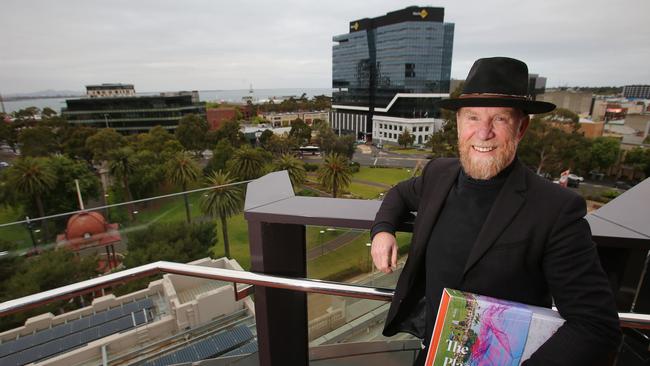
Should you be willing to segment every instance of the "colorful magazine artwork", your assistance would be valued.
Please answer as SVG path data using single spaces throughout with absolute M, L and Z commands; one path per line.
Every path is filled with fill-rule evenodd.
M 564 321 L 557 313 L 551 310 L 449 289 L 444 289 L 425 365 L 448 366 L 518 365 L 525 360 L 551 336 Z

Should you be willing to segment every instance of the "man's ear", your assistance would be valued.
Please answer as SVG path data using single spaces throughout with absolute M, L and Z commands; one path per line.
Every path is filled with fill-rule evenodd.
M 521 117 L 520 122 L 519 128 L 517 134 L 518 140 L 522 139 L 529 125 L 530 121 L 530 115 L 523 113 L 525 114 Z

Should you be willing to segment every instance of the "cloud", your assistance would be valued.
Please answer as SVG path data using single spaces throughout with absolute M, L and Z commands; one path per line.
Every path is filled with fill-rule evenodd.
M 190 89 L 243 89 L 251 83 L 258 88 L 303 87 L 327 87 L 331 85 L 331 60 L 332 36 L 346 33 L 349 21 L 365 17 L 375 17 L 409 5 L 396 0 L 365 2 L 337 1 L 241 1 L 237 2 L 125 0 L 107 2 L 97 0 L 56 2 L 41 0 L 7 0 L 0 5 L 0 21 L 3 25 L 2 54 L 0 61 L 0 92 L 7 93 L 49 89 L 82 90 L 85 84 L 100 82 L 133 82 L 139 91 Z M 455 35 L 452 77 L 463 79 L 475 58 L 498 55 L 517 57 L 527 61 L 532 71 L 547 77 L 549 85 L 621 85 L 629 83 L 650 83 L 650 73 L 646 65 L 650 55 L 650 28 L 645 26 L 650 2 L 634 0 L 607 1 L 599 0 L 577 0 L 537 2 L 510 0 L 474 1 L 441 1 L 435 5 L 445 7 L 446 21 L 455 23 Z

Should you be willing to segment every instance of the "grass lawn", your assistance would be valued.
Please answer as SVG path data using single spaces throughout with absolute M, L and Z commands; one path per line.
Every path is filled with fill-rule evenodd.
M 24 224 L 16 224 L 0 228 L 0 240 L 18 243 L 18 249 L 22 249 L 31 247 L 31 240 L 27 228 Z M 0 205 L 0 223 L 8 223 L 21 220 L 24 220 L 22 208 L 15 208 L 10 206 Z
M 329 252 L 312 260 L 307 263 L 307 274 L 309 278 L 320 279 L 327 278 L 333 275 L 339 274 L 351 269 L 357 269 L 361 272 L 368 272 L 371 268 L 370 248 L 365 244 L 370 242 L 369 233 L 361 233 L 358 237 L 350 242 L 334 251 Z M 399 247 L 404 247 L 410 243 L 411 233 L 398 233 L 397 238 Z
M 243 269 L 249 270 L 251 265 L 249 244 L 248 237 L 248 223 L 244 218 L 243 212 L 228 219 L 228 234 L 231 254 L 232 258 L 236 259 Z M 217 242 L 212 248 L 212 258 L 218 258 L 223 257 L 225 253 L 222 230 L 220 220 L 215 219 L 214 222 L 217 229 Z
M 392 186 L 399 182 L 411 177 L 412 173 L 412 169 L 390 168 L 379 168 L 361 167 L 359 171 L 353 175 L 353 179 L 365 180 L 384 184 Z
M 361 183 L 352 182 L 348 189 L 349 189 L 350 193 L 357 197 L 364 199 L 378 199 L 380 193 L 387 191 L 379 187 L 369 185 Z
M 138 213 L 136 216 L 136 225 L 153 222 L 178 222 L 176 221 L 186 220 L 185 206 L 183 196 L 178 196 L 167 199 L 159 203 L 151 201 L 147 207 L 142 204 L 135 206 Z M 189 195 L 190 214 L 193 219 L 203 216 L 203 214 L 200 209 L 199 202 L 202 192 L 197 192 Z
M 385 145 L 385 147 L 383 147 L 393 153 L 401 154 L 414 155 L 421 155 L 425 156 L 431 154 L 431 153 L 430 149 L 421 150 L 414 148 L 404 148 L 400 146 L 389 145 Z

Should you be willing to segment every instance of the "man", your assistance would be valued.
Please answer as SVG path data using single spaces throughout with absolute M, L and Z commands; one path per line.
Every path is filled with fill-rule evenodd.
M 397 249 L 394 231 L 410 212 L 417 212 L 408 259 L 400 276 L 384 328 L 384 335 L 391 336 L 398 332 L 409 332 L 429 343 L 442 291 L 444 287 L 545 307 L 556 306 L 566 322 L 525 364 L 530 365 L 592 365 L 602 363 L 616 348 L 620 340 L 619 322 L 612 293 L 591 239 L 590 229 L 584 218 L 586 209 L 584 200 L 571 191 L 542 179 L 521 164 L 516 157 L 516 150 L 529 124 L 529 114 L 550 112 L 556 107 L 552 103 L 533 101 L 528 98 L 528 69 L 525 63 L 511 58 L 496 57 L 477 60 L 470 71 L 459 98 L 442 100 L 438 107 L 457 111 L 459 159 L 435 159 L 424 168 L 421 176 L 400 183 L 388 192 L 376 217 L 371 232 L 373 261 L 379 270 L 388 273 L 396 269 Z M 424 364 L 426 348 L 415 363 Z

